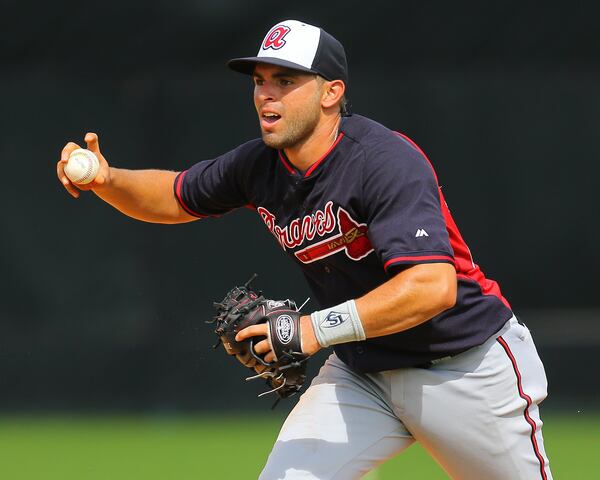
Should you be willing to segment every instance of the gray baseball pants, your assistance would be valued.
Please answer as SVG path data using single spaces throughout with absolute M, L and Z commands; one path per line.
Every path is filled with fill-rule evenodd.
M 528 329 L 513 317 L 500 331 L 483 344 L 451 358 L 440 361 L 429 368 L 408 368 L 363 375 L 351 370 L 333 354 L 328 359 L 286 420 L 260 477 L 264 480 L 285 479 L 327 479 L 346 480 L 357 479 L 418 441 L 453 479 L 468 480 L 487 480 L 552 479 L 548 459 L 545 453 L 538 406 L 547 395 L 547 384 L 545 372 Z M 411 478 L 410 471 L 398 478 Z

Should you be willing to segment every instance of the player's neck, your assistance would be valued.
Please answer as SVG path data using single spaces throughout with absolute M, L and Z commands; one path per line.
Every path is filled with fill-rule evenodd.
M 320 160 L 328 151 L 338 138 L 341 119 L 340 114 L 327 118 L 319 123 L 312 134 L 307 139 L 292 147 L 284 149 L 285 154 L 289 161 L 300 171 L 305 171 L 309 169 L 311 165 Z

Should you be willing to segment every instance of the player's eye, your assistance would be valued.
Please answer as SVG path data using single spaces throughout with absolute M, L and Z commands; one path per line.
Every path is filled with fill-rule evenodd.
M 254 84 L 258 86 L 260 86 L 264 84 L 264 80 L 260 78 L 255 77 L 254 80 Z
M 282 86 L 287 86 L 292 85 L 293 82 L 291 80 L 285 79 L 284 80 L 283 78 L 279 80 L 279 84 Z

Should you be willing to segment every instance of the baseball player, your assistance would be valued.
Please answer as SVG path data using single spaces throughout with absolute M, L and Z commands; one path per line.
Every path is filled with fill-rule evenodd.
M 100 157 L 101 167 L 95 181 L 88 185 L 72 185 L 62 167 L 77 144 L 67 143 L 57 167 L 59 180 L 74 197 L 89 189 L 126 215 L 154 223 L 181 223 L 221 214 L 241 206 L 251 206 L 279 244 L 301 268 L 320 308 L 299 319 L 297 335 L 305 355 L 333 345 L 333 352 L 286 420 L 261 475 L 261 479 L 356 479 L 418 441 L 452 478 L 480 480 L 552 479 L 543 443 L 539 405 L 546 396 L 547 378 L 528 329 L 516 319 L 496 282 L 485 277 L 471 255 L 449 211 L 431 163 L 412 140 L 369 119 L 347 112 L 345 94 L 349 79 L 345 53 L 339 41 L 320 28 L 289 19 L 270 28 L 255 57 L 231 59 L 228 67 L 253 77 L 254 99 L 262 136 L 216 158 L 199 162 L 182 172 L 149 170 L 131 171 L 110 167 L 100 152 L 96 134 L 85 135 L 86 146 Z M 268 361 L 276 359 L 266 323 L 242 329 L 235 340 L 263 337 L 253 348 Z

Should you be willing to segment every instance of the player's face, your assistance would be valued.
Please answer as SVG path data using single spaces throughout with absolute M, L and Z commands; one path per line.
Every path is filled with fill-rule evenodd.
M 321 117 L 321 102 L 323 82 L 318 82 L 318 76 L 271 65 L 258 64 L 255 69 L 253 77 L 254 81 L 254 102 L 259 118 L 263 141 L 270 147 L 280 149 L 289 148 L 299 144 L 310 136 L 318 124 Z

